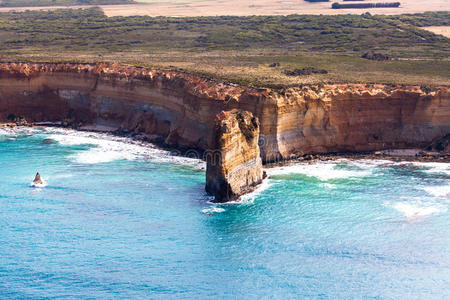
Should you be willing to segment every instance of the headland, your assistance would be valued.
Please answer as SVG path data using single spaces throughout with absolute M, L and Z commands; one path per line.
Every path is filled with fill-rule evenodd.
M 254 183 L 261 182 L 261 165 L 317 154 L 374 151 L 390 149 L 427 149 L 433 151 L 449 152 L 449 148 L 445 141 L 450 131 L 450 88 L 440 87 L 424 91 L 418 86 L 396 87 L 380 85 L 349 84 L 341 85 L 307 86 L 300 88 L 289 88 L 278 91 L 226 83 L 183 72 L 119 65 L 94 64 L 2 63 L 0 67 L 0 121 L 58 122 L 74 128 L 85 129 L 103 128 L 104 130 L 139 136 L 166 146 L 214 152 L 219 149 L 224 167 L 220 174 L 229 174 L 236 170 L 246 168 L 249 173 L 257 172 Z M 231 119 L 227 130 L 222 131 L 217 122 L 228 119 L 223 117 L 231 115 L 235 121 Z M 238 192 L 223 201 L 239 197 Z M 232 141 L 223 135 L 227 131 Z M 250 185 L 245 176 L 239 176 Z M 242 156 L 243 151 L 250 155 Z M 240 188 L 243 194 L 247 189 Z

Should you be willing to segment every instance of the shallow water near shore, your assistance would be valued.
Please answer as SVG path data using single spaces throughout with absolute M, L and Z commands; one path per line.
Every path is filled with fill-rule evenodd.
M 214 205 L 204 191 L 205 163 L 196 160 L 170 156 L 167 152 L 123 138 L 93 133 L 54 128 L 32 128 L 28 129 L 0 129 L 0 298 L 37 299 L 49 297 L 78 298 L 181 298 L 198 299 L 210 297 L 245 299 L 274 298 L 319 298 L 443 299 L 450 297 L 450 163 L 393 162 L 385 160 L 354 160 L 342 159 L 330 162 L 307 163 L 268 169 L 269 179 L 254 193 L 246 196 L 241 204 Z M 44 188 L 31 188 L 30 183 L 38 170 L 47 184 Z

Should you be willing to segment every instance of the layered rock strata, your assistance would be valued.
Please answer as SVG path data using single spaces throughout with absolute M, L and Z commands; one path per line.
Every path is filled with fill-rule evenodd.
M 234 110 L 230 111 L 223 111 L 216 116 L 215 133 L 213 151 L 206 151 L 207 168 L 206 181 L 206 191 L 215 197 L 215 202 L 224 202 L 237 200 L 242 195 L 252 191 L 258 185 L 262 182 L 263 178 L 262 161 L 258 144 L 260 127 L 259 129 L 259 120 L 247 111 Z
M 398 148 L 422 148 L 450 133 L 450 88 L 440 87 L 430 91 L 417 86 L 403 87 L 389 87 L 381 85 L 364 86 L 360 84 L 332 85 L 292 88 L 279 91 L 252 88 L 218 82 L 187 73 L 126 66 L 99 64 L 26 64 L 4 63 L 0 65 L 0 123 L 17 118 L 30 122 L 63 121 L 77 128 L 99 128 L 143 135 L 171 146 L 206 150 L 215 148 L 216 139 L 216 115 L 223 111 L 238 109 L 252 113 L 260 122 L 259 142 L 262 162 L 271 162 L 307 154 L 338 152 L 354 152 Z

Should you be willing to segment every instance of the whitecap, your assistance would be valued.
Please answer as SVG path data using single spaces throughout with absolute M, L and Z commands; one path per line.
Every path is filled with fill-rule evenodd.
M 449 163 L 431 162 L 412 162 L 411 164 L 425 169 L 424 171 L 431 174 L 439 174 L 439 173 L 443 174 L 450 175 L 450 165 Z
M 29 135 L 41 132 L 41 128 L 37 127 L 9 127 L 5 128 L 0 128 L 0 136 L 11 136 L 15 137 L 18 135 Z
M 269 188 L 272 184 L 269 179 L 265 179 L 253 192 L 243 195 L 242 195 L 238 201 L 233 201 L 225 203 L 227 204 L 250 204 L 254 202 L 255 198 Z
M 220 213 L 225 212 L 225 209 L 215 206 L 214 207 L 208 208 L 202 210 L 203 213 L 208 214 Z
M 272 183 L 269 179 L 265 179 L 253 192 L 240 196 L 238 200 L 234 201 L 227 201 L 229 202 L 220 203 L 221 206 L 226 205 L 245 204 L 252 204 L 257 196 L 259 195 L 267 189 L 272 185 Z M 215 198 L 214 196 L 209 196 L 207 197 L 208 201 L 206 203 L 213 205 L 218 205 L 216 204 L 218 203 L 214 202 Z
M 395 209 L 404 215 L 407 219 L 413 219 L 430 215 L 442 213 L 447 211 L 447 208 L 442 205 L 430 203 L 416 203 L 398 202 L 390 205 Z
M 359 167 L 359 165 L 355 164 L 351 161 L 342 159 L 342 160 L 333 161 L 329 162 L 318 162 L 310 164 L 308 163 L 299 163 L 292 165 L 267 169 L 268 176 L 291 174 L 303 174 L 310 177 L 315 177 L 320 180 L 324 181 L 341 178 L 362 177 L 372 174 L 371 170 L 373 166 L 364 165 L 364 168 Z M 349 167 L 353 167 L 353 169 L 348 169 L 338 168 L 338 163 L 343 163 L 348 164 Z M 361 165 L 361 162 L 358 163 Z
M 322 187 L 330 189 L 335 189 L 336 187 L 336 185 L 328 183 L 324 183 L 323 182 Z
M 382 166 L 386 166 L 394 164 L 394 162 L 390 160 L 376 159 L 361 159 L 353 160 L 342 158 L 335 161 L 338 162 L 345 163 L 349 165 L 357 167 L 363 169 L 372 169 L 375 167 Z
M 10 128 L 0 128 L 0 136 L 6 136 L 11 135 L 11 131 Z
M 80 133 L 76 133 L 69 131 L 65 133 L 63 133 L 63 132 L 59 134 L 52 134 L 46 138 L 53 140 L 62 145 L 96 145 L 101 144 L 99 141 L 100 137 L 97 139 L 91 136 L 81 135 Z
M 32 187 L 38 188 L 42 188 L 47 186 L 47 182 L 46 181 L 42 179 L 41 181 L 43 182 L 39 183 L 31 182 L 30 185 Z
M 93 149 L 79 152 L 71 157 L 78 163 L 84 164 L 88 164 L 105 163 L 117 160 L 132 160 L 136 158 L 135 154 L 125 152 L 109 151 L 102 149 Z
M 443 174 L 450 175 L 450 165 L 449 163 L 439 162 L 422 162 L 406 161 L 402 161 L 400 162 L 389 162 L 391 163 L 388 165 L 394 166 L 401 166 L 412 167 L 420 169 L 425 172 L 431 174 Z
M 395 162 L 390 160 L 374 159 L 365 159 L 351 160 L 343 158 L 335 161 L 338 162 L 342 162 L 347 164 L 350 166 L 355 166 L 362 169 L 370 169 L 374 167 L 385 166 L 389 167 L 398 166 L 409 166 L 419 168 L 423 170 L 428 173 L 444 173 L 450 175 L 450 164 L 443 162 L 423 162 L 405 161 Z
M 443 186 L 432 186 L 422 187 L 423 190 L 432 195 L 436 197 L 443 198 L 450 198 L 450 185 L 445 185 Z

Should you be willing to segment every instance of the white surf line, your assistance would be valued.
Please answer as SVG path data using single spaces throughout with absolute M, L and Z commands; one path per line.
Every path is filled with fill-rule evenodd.
M 315 177 L 322 181 L 327 181 L 333 179 L 357 177 L 363 177 L 371 174 L 373 166 L 367 165 L 361 167 L 361 163 L 354 165 L 360 169 L 354 170 L 338 169 L 336 168 L 339 163 L 345 163 L 352 167 L 352 160 L 337 160 L 335 161 L 321 161 L 313 163 L 304 163 L 300 162 L 289 165 L 271 168 L 266 169 L 267 174 L 271 176 L 293 174 L 302 174 L 311 177 Z
M 64 145 L 89 145 L 93 147 L 87 150 L 81 150 L 71 158 L 76 162 L 84 164 L 88 164 L 103 163 L 118 160 L 134 160 L 143 158 L 160 162 L 166 162 L 194 166 L 192 167 L 203 169 L 206 165 L 202 160 L 179 156 L 172 155 L 171 152 L 157 148 L 152 144 L 134 140 L 127 137 L 119 137 L 103 133 L 79 131 L 70 129 L 52 128 L 47 128 L 46 132 L 50 135 L 46 138 L 54 140 L 59 144 Z
M 391 205 L 392 207 L 403 214 L 407 219 L 413 219 L 430 215 L 442 213 L 447 211 L 447 208 L 442 205 L 427 203 L 413 203 L 399 202 Z
M 420 187 L 429 194 L 439 198 L 446 198 L 450 200 L 450 184 L 447 185 L 433 186 Z

